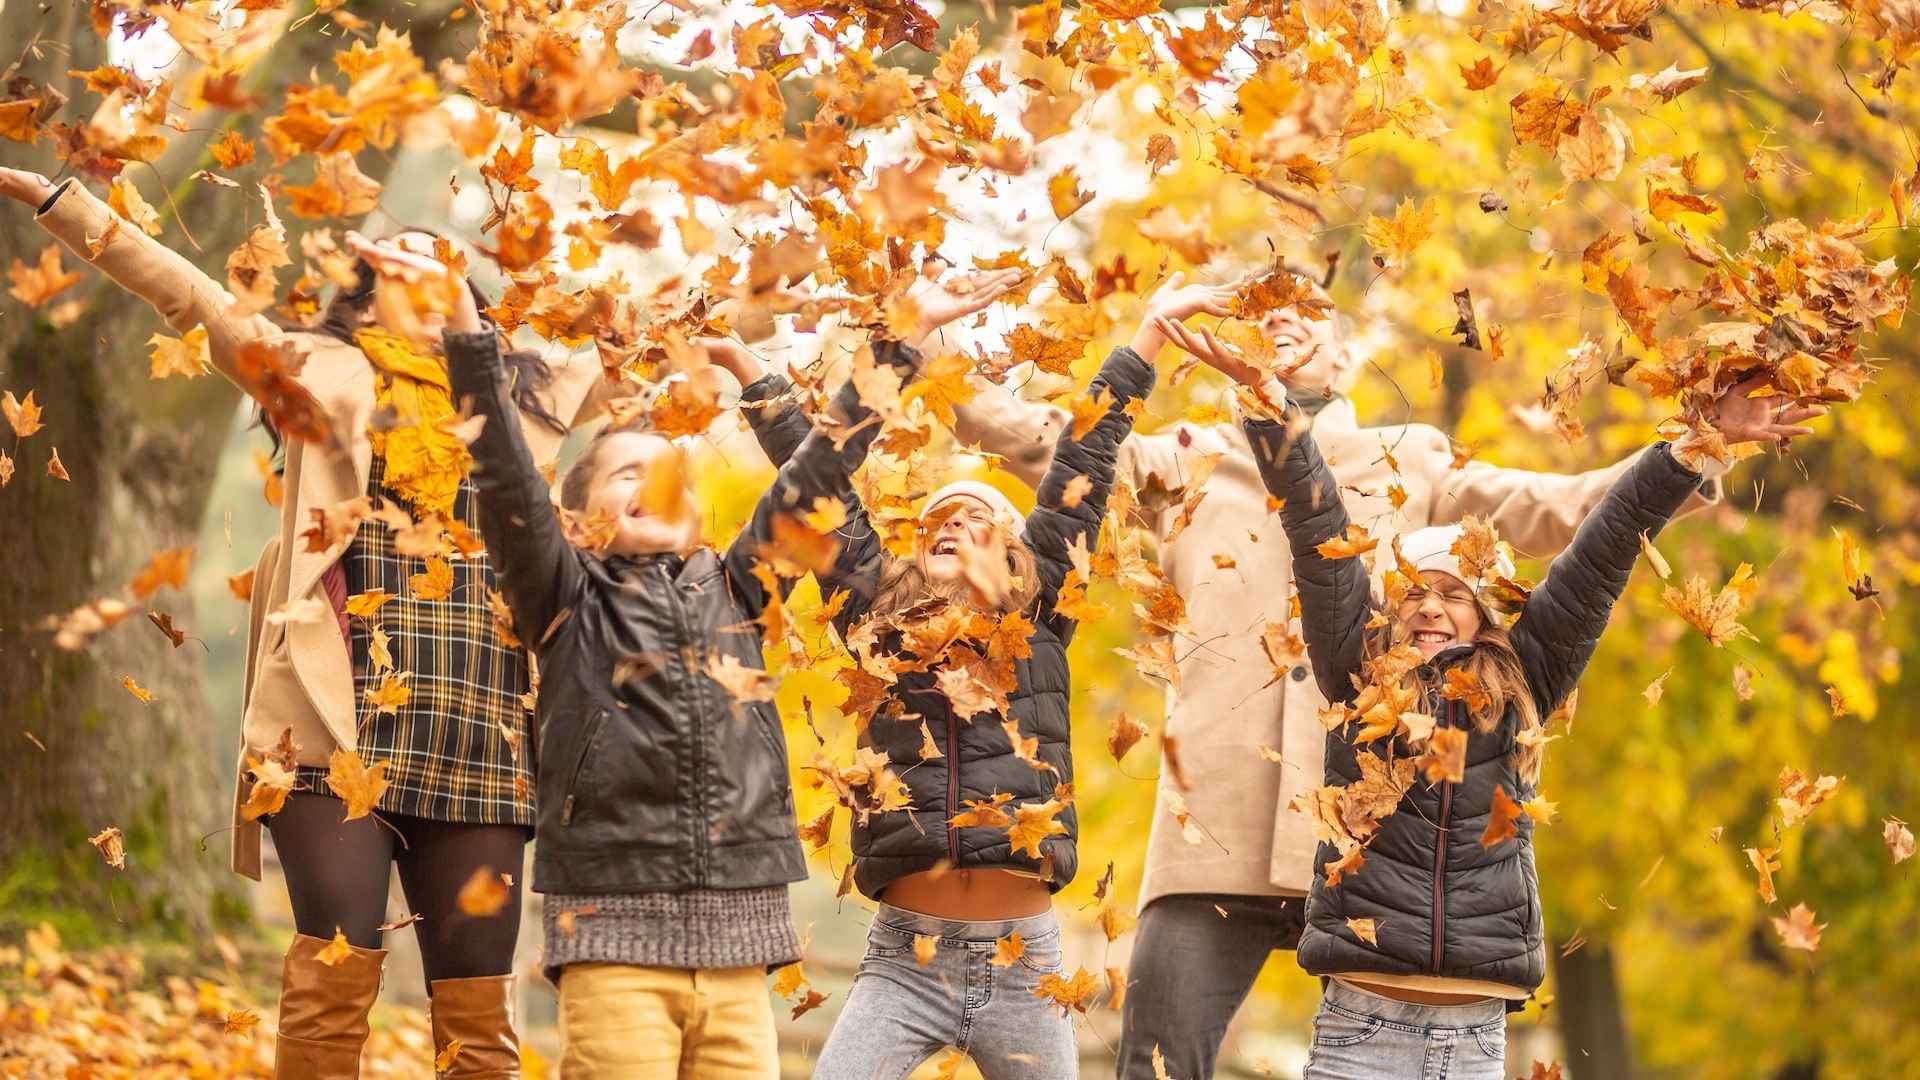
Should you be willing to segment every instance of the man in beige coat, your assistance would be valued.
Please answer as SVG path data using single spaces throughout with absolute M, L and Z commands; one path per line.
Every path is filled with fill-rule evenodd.
M 1139 522 L 1159 540 L 1159 566 L 1185 599 L 1194 637 L 1176 642 L 1180 684 L 1169 688 L 1168 738 L 1177 742 L 1188 787 L 1180 793 L 1202 830 L 1202 842 L 1189 844 L 1167 810 L 1172 777 L 1162 769 L 1141 893 L 1142 914 L 1130 965 L 1117 1075 L 1151 1080 L 1155 1047 L 1165 1058 L 1166 1074 L 1188 1080 L 1210 1076 L 1226 1029 L 1271 950 L 1296 946 L 1316 847 L 1309 818 L 1286 808 L 1295 795 L 1321 785 L 1325 733 L 1316 716 L 1326 704 L 1303 661 L 1277 680 L 1259 639 L 1270 622 L 1300 628 L 1290 616 L 1291 554 L 1239 425 L 1182 423 L 1160 433 L 1131 435 L 1120 451 L 1118 474 L 1139 492 Z M 1361 427 L 1351 401 L 1334 391 L 1351 377 L 1356 363 L 1334 319 L 1311 321 L 1289 310 L 1268 315 L 1261 328 L 1275 344 L 1293 399 L 1308 402 L 1315 439 L 1338 477 L 1348 514 L 1378 537 L 1479 516 L 1525 555 L 1543 557 L 1558 553 L 1629 461 L 1574 475 L 1530 472 L 1474 461 L 1456 468 L 1449 438 L 1431 426 Z M 1007 469 L 1034 485 L 1045 472 L 1065 413 L 990 385 L 958 413 L 959 437 L 1005 459 Z M 1226 288 L 1171 285 L 1148 301 L 1149 312 L 1178 320 L 1199 312 L 1225 314 Z M 1187 526 L 1169 540 L 1198 462 L 1220 455 Z M 1164 343 L 1148 317 L 1132 347 L 1149 361 Z M 1396 512 L 1388 492 L 1397 483 L 1407 497 Z M 1278 766 L 1260 759 L 1262 745 L 1280 752 Z M 1688 510 L 1718 496 L 1705 486 Z

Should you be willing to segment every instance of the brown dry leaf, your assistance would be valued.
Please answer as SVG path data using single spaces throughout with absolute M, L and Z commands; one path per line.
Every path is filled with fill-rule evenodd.
M 174 648 L 180 648 L 188 636 L 182 631 L 175 627 L 170 613 L 149 611 L 147 614 L 150 622 L 168 638 Z
M 1057 814 L 1066 808 L 1066 804 L 1057 798 L 1041 803 L 1029 803 L 1015 807 L 1015 823 L 1007 830 L 1011 849 L 1035 859 L 1042 858 L 1041 843 L 1048 837 L 1067 833 L 1066 826 L 1055 819 Z
M 1786 917 L 1774 917 L 1771 921 L 1786 947 L 1812 952 L 1818 949 L 1822 932 L 1827 924 L 1814 922 L 1815 914 L 1803 903 L 1797 903 Z
M 1757 889 L 1759 897 L 1766 903 L 1771 904 L 1777 900 L 1773 875 L 1781 869 L 1781 863 L 1776 857 L 1778 848 L 1745 848 L 1745 853 L 1754 867 L 1758 878 Z
M 1066 220 L 1093 199 L 1094 193 L 1081 191 L 1075 166 L 1069 166 L 1048 180 L 1047 190 L 1051 208 L 1057 220 Z
M 39 307 L 77 283 L 85 276 L 80 271 L 63 271 L 58 244 L 51 244 L 41 252 L 38 262 L 30 267 L 17 258 L 13 260 L 8 270 L 8 276 L 11 283 L 9 293 L 30 307 Z
M 1467 731 L 1459 728 L 1436 728 L 1428 739 L 1426 750 L 1414 763 L 1423 773 L 1428 782 L 1434 784 L 1445 782 L 1459 783 L 1464 781 L 1465 760 L 1468 740 Z
M 222 1034 L 251 1037 L 254 1029 L 260 1022 L 260 1017 L 250 1010 L 229 1010 L 226 1015 L 222 1024 Z
M 395 594 L 388 593 L 383 589 L 376 588 L 363 593 L 357 594 L 348 598 L 345 608 L 346 615 L 370 619 L 385 604 L 397 598 Z
M 97 849 L 107 864 L 115 870 L 125 870 L 124 836 L 119 828 L 110 826 L 89 838 L 89 843 Z
M 1366 531 L 1359 526 L 1350 524 L 1343 537 L 1325 541 L 1316 546 L 1316 550 L 1324 558 L 1331 560 L 1353 558 L 1370 552 L 1378 546 L 1379 541 L 1369 536 Z
M 1736 620 L 1759 587 L 1750 564 L 1742 563 L 1725 586 L 1716 593 L 1710 591 L 1705 579 L 1697 575 L 1689 577 L 1683 590 L 1670 587 L 1663 591 L 1661 602 L 1707 636 L 1714 645 L 1719 646 L 1736 637 L 1753 635 Z
M 248 774 L 252 779 L 247 801 L 242 808 L 242 817 L 248 821 L 256 821 L 281 810 L 297 779 L 292 769 L 271 757 L 262 758 L 249 755 Z
M 746 665 L 733 655 L 715 653 L 709 656 L 706 674 L 717 683 L 736 701 L 772 701 L 779 681 L 765 670 Z
M 443 1074 L 452 1068 L 464 1048 L 464 1044 L 458 1039 L 450 1039 L 445 1047 L 441 1049 L 435 1060 L 435 1068 L 437 1073 Z
M 511 899 L 510 883 L 490 865 L 477 868 L 462 886 L 457 896 L 457 903 L 461 911 L 467 915 L 478 918 L 489 918 L 499 915 Z
M 244 603 L 251 600 L 256 569 L 250 568 L 240 573 L 228 576 L 227 583 L 230 591 L 236 599 Z
M 1083 968 L 1078 968 L 1070 979 L 1055 973 L 1043 974 L 1033 996 L 1045 998 L 1062 1008 L 1063 1014 L 1073 1011 L 1085 1013 L 1099 989 L 1099 981 Z
M 1500 74 L 1504 69 L 1504 65 L 1498 68 L 1494 65 L 1491 57 L 1481 57 L 1471 65 L 1458 65 L 1466 89 L 1476 91 L 1489 88 L 1496 83 Z
M 329 759 L 329 770 L 326 780 L 328 787 L 347 804 L 343 822 L 369 816 L 390 783 L 385 775 L 389 762 L 381 761 L 368 768 L 355 750 L 340 748 L 333 751 Z
M 1895 865 L 1913 857 L 1915 850 L 1915 837 L 1906 824 L 1898 818 L 1887 818 L 1883 824 L 1883 839 L 1888 847 Z
M 1492 801 L 1488 823 L 1480 838 L 1482 848 L 1490 848 L 1518 835 L 1517 822 L 1522 812 L 1521 807 L 1508 796 L 1504 787 L 1497 786 Z
M 1131 718 L 1123 709 L 1117 713 L 1110 729 L 1107 743 L 1109 751 L 1116 761 L 1123 759 L 1129 750 L 1134 746 L 1146 735 L 1148 730 L 1145 725 Z
M 1346 921 L 1347 928 L 1361 941 L 1370 946 L 1378 947 L 1377 934 L 1377 920 L 1370 918 L 1359 918 L 1349 917 Z
M 160 236 L 162 229 L 159 213 L 142 197 L 127 175 L 123 174 L 114 179 L 111 185 L 107 205 L 121 218 L 138 227 L 149 236 Z
M 1642 694 L 1649 708 L 1657 706 L 1664 693 L 1664 682 L 1673 673 L 1671 668 L 1656 678 L 1643 689 Z
M 1805 821 L 1816 807 L 1832 798 L 1843 778 L 1827 775 L 1810 780 L 1795 769 L 1787 767 L 1780 773 L 1779 784 L 1782 794 L 1775 802 L 1782 815 L 1782 828 L 1791 828 Z
M 1639 535 L 1639 541 L 1642 553 L 1661 580 L 1667 580 L 1671 575 L 1670 566 L 1653 545 L 1644 530 Z
M 159 333 L 152 334 L 147 343 L 153 350 L 150 357 L 150 378 L 159 379 L 177 375 L 187 378 L 199 377 L 212 369 L 207 331 L 204 326 L 197 326 L 178 339 Z
M 993 966 L 1007 967 L 1017 962 L 1025 954 L 1025 943 L 1017 932 L 996 940 L 994 954 L 989 961 Z
M 1417 249 L 1431 236 L 1438 209 L 1437 201 L 1430 197 L 1418 206 L 1410 196 L 1401 202 L 1391 219 L 1369 215 L 1363 229 L 1363 239 L 1375 250 L 1374 263 L 1384 269 L 1401 268 Z
M 192 547 L 165 550 L 156 554 L 135 576 L 130 583 L 130 587 L 137 598 L 146 599 L 163 587 L 185 589 L 194 551 Z
M 70 481 L 71 478 L 60 459 L 57 446 L 51 449 L 51 455 L 47 468 L 47 473 L 50 477 L 63 481 Z
M 1323 869 L 1327 888 L 1337 887 L 1346 877 L 1356 873 L 1364 867 L 1366 861 L 1363 847 L 1355 845 L 1338 859 L 1328 862 Z

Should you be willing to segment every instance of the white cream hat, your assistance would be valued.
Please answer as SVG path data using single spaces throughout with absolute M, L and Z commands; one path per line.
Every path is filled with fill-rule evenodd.
M 949 484 L 935 491 L 924 503 L 919 514 L 919 521 L 925 522 L 937 506 L 956 498 L 967 497 L 975 499 L 992 509 L 996 515 L 1008 519 L 1014 534 L 1018 535 L 1024 528 L 1026 518 L 1001 491 L 986 483 L 972 480 L 961 480 Z
M 1433 570 L 1447 573 L 1467 584 L 1478 594 L 1495 584 L 1497 577 L 1513 578 L 1517 571 L 1508 545 L 1503 541 L 1497 543 L 1495 563 L 1490 576 L 1476 580 L 1465 573 L 1459 557 L 1450 550 L 1466 533 L 1460 525 L 1425 527 L 1406 535 L 1400 540 L 1400 551 L 1403 557 L 1419 571 Z

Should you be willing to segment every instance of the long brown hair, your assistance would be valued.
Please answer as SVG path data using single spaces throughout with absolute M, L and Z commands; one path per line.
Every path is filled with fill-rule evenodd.
M 963 580 L 936 582 L 927 577 L 917 558 L 896 558 L 889 556 L 882 569 L 868 617 L 895 625 L 913 621 L 948 604 L 974 606 L 969 585 Z M 1031 550 L 1019 537 L 1010 533 L 1005 537 L 1010 585 L 997 608 L 997 614 L 1020 612 L 1031 615 L 1040 591 L 1037 562 Z
M 1537 735 L 1544 725 L 1526 679 L 1525 672 L 1506 627 L 1476 598 L 1481 627 L 1471 642 L 1472 650 L 1460 667 L 1471 675 L 1489 698 L 1487 706 L 1473 713 L 1474 728 L 1482 734 L 1492 732 L 1510 708 L 1515 712 L 1521 736 Z M 1513 751 L 1513 761 L 1524 782 L 1537 784 L 1543 757 L 1543 744 L 1538 738 L 1525 738 Z M 1366 636 L 1365 655 L 1370 659 L 1384 654 L 1400 641 L 1399 633 L 1404 624 L 1389 610 L 1382 624 Z M 1409 677 L 1419 682 L 1424 693 L 1437 688 L 1437 679 L 1416 669 Z

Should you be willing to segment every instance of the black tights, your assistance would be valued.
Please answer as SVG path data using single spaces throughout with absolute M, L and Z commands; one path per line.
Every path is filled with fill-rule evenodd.
M 522 826 L 461 824 L 387 813 L 343 822 L 345 805 L 340 799 L 314 792 L 294 792 L 267 823 L 283 867 L 298 932 L 330 940 L 338 929 L 355 947 L 381 948 L 391 863 L 397 864 L 405 897 L 412 911 L 422 917 L 414 924 L 427 981 L 510 974 L 520 921 L 524 850 L 529 834 Z M 508 903 L 494 916 L 476 917 L 460 911 L 457 894 L 477 870 L 484 867 L 511 876 Z

